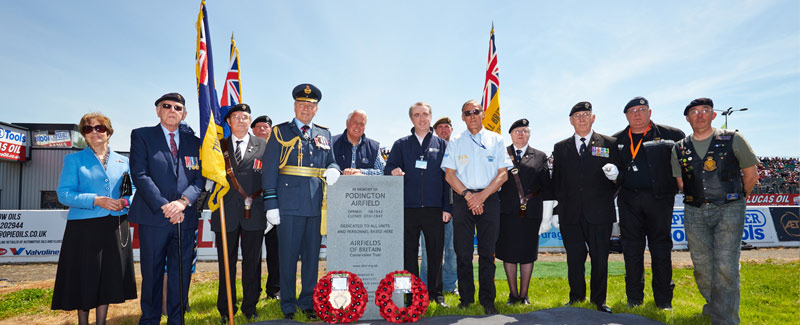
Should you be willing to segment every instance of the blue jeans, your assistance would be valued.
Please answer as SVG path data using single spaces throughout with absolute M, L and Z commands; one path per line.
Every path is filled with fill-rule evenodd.
M 453 223 L 452 220 L 445 224 L 444 249 L 444 254 L 442 271 L 443 291 L 446 292 L 452 292 L 456 290 L 457 286 L 456 257 L 453 242 Z M 421 247 L 422 253 L 420 270 L 421 280 L 427 285 L 427 255 L 425 245 L 424 235 L 421 235 Z
M 693 262 L 695 279 L 699 290 L 707 303 L 703 308 L 703 314 L 709 315 L 713 324 L 739 324 L 740 285 L 739 262 L 746 207 L 744 199 L 718 206 L 707 203 L 698 208 L 690 205 L 685 206 L 684 224 L 691 258 Z

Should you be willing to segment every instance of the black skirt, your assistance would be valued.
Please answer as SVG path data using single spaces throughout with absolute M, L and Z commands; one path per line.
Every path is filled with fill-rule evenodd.
M 79 220 L 68 220 L 65 231 L 60 252 L 51 309 L 70 310 L 89 310 L 101 305 L 124 302 L 129 299 L 136 299 L 137 295 L 132 249 L 132 240 L 126 215 L 120 217 L 112 216 Z
M 497 258 L 507 263 L 517 263 L 524 264 L 531 263 L 537 260 L 538 254 L 539 237 L 538 232 L 542 218 L 520 218 L 518 214 L 507 214 L 501 213 L 500 217 L 499 232 L 495 254 Z

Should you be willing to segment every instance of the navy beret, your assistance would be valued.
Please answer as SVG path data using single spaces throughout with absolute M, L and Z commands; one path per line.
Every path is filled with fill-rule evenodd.
M 572 116 L 574 113 L 584 111 L 592 111 L 592 106 L 590 102 L 586 101 L 582 101 L 574 105 L 571 110 L 568 116 Z
M 643 97 L 639 96 L 632 98 L 624 107 L 623 113 L 627 113 L 628 109 L 632 108 L 632 107 L 644 105 L 649 107 L 649 103 L 647 99 Z
M 228 119 L 231 115 L 233 113 L 239 111 L 243 111 L 249 114 L 251 113 L 251 110 L 249 105 L 248 104 L 240 103 L 230 108 L 226 114 L 224 118 L 224 119 Z
M 256 124 L 260 122 L 264 122 L 270 125 L 271 126 L 273 125 L 272 121 L 270 117 L 266 115 L 262 115 L 253 120 L 250 127 L 253 128 L 254 128 Z
M 314 85 L 305 83 L 297 86 L 293 89 L 292 94 L 293 98 L 297 101 L 320 102 L 322 96 L 321 91 L 316 87 Z
M 525 118 L 515 121 L 510 127 L 508 132 L 511 133 L 513 129 L 520 127 L 528 127 L 529 125 L 529 121 Z
M 183 105 L 185 105 L 185 100 L 183 96 L 178 93 L 168 93 L 163 95 L 155 101 L 155 106 L 158 106 L 160 102 L 165 100 L 169 100 L 181 103 Z
M 690 109 L 696 106 L 705 105 L 706 105 L 712 108 L 714 107 L 713 102 L 710 98 L 699 98 L 692 100 L 685 108 L 684 112 L 684 116 L 687 116 Z

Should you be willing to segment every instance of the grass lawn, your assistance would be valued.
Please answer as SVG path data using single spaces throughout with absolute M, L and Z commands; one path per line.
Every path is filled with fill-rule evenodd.
M 740 317 L 743 324 L 797 324 L 800 319 L 800 263 L 780 263 L 768 260 L 764 263 L 743 263 L 741 271 L 741 298 Z M 615 313 L 628 313 L 637 314 L 669 324 L 710 324 L 709 318 L 700 315 L 704 301 L 697 289 L 691 268 L 674 269 L 675 290 L 672 311 L 663 311 L 655 307 L 649 282 L 646 286 L 645 303 L 641 306 L 631 309 L 626 306 L 624 275 L 624 267 L 621 262 L 610 262 L 609 267 L 608 292 L 608 303 Z M 536 262 L 529 294 L 532 306 L 505 306 L 509 288 L 500 262 L 497 271 L 497 294 L 496 305 L 502 314 L 523 313 L 562 306 L 568 299 L 568 287 L 565 262 Z M 54 313 L 49 310 L 52 289 L 27 289 L 0 296 L 0 321 L 15 316 Z M 191 310 L 185 317 L 188 324 L 217 323 L 219 318 L 216 308 L 217 281 L 192 284 L 189 295 Z M 480 315 L 484 312 L 479 304 L 475 304 L 466 310 L 455 308 L 442 308 L 433 304 L 428 310 L 426 317 L 455 314 Z M 283 318 L 276 300 L 260 300 L 257 307 L 262 320 Z M 117 319 L 118 324 L 135 324 L 139 318 L 137 314 Z M 458 296 L 448 294 L 445 301 L 452 306 L 458 306 Z M 248 322 L 242 314 L 238 313 L 235 320 L 239 324 Z M 584 302 L 578 307 L 595 308 L 590 302 Z M 299 312 L 296 319 L 300 321 L 308 321 Z M 237 282 L 239 297 L 241 302 L 241 283 Z M 650 269 L 646 269 L 647 282 L 651 279 Z M 161 319 L 165 324 L 166 318 Z

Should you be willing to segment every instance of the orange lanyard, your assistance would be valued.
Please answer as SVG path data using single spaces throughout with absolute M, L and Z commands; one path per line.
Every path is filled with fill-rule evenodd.
M 635 160 L 636 155 L 637 155 L 643 140 L 649 130 L 650 130 L 651 126 L 650 124 L 647 129 L 645 131 L 635 148 L 634 148 L 633 144 L 632 135 L 630 128 L 629 127 L 628 134 L 630 141 L 630 148 L 632 157 L 631 161 Z

